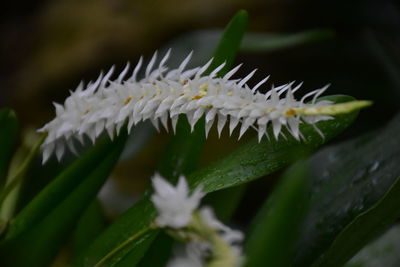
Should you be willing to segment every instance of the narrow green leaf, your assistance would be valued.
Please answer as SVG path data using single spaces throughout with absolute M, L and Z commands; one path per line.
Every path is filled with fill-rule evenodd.
M 158 169 L 163 176 L 173 181 L 181 174 L 187 174 L 194 170 L 203 147 L 205 140 L 205 133 L 204 118 L 197 123 L 193 132 L 185 116 L 180 116 L 177 127 L 177 131 L 175 135 L 171 137 L 165 152 L 160 161 Z M 242 10 L 235 15 L 227 26 L 221 39 L 214 53 L 214 60 L 205 74 L 209 73 L 218 66 L 226 61 L 225 67 L 218 73 L 223 76 L 232 66 L 242 39 L 247 25 L 248 16 L 246 11 Z
M 308 166 L 305 161 L 300 161 L 290 168 L 284 175 L 283 179 L 276 189 L 271 197 L 265 203 L 257 215 L 252 225 L 252 230 L 245 245 L 246 266 L 269 266 L 280 267 L 291 266 L 293 259 L 295 246 L 300 228 L 301 221 L 306 211 L 309 200 L 309 186 Z
M 143 256 L 146 250 L 154 239 L 159 231 L 152 231 L 124 247 L 120 250 L 114 251 L 118 246 L 122 244 L 138 233 L 150 231 L 150 226 L 156 215 L 156 211 L 153 206 L 148 197 L 145 197 L 128 210 L 130 212 L 125 212 L 93 242 L 82 258 L 73 265 L 76 266 L 94 266 L 107 257 L 111 258 L 107 262 L 97 266 L 112 266 L 123 259 L 130 251 L 134 251 L 131 266 L 134 266 Z
M 286 166 L 295 160 L 300 158 L 332 138 L 341 132 L 349 126 L 357 116 L 357 112 L 344 115 L 336 116 L 334 120 L 319 122 L 318 126 L 325 136 L 323 139 L 311 126 L 305 125 L 301 125 L 301 130 L 306 138 L 305 142 L 300 142 L 291 137 L 277 141 L 273 140 L 269 142 L 264 139 L 260 143 L 255 139 L 244 145 L 232 153 L 222 159 L 207 167 L 194 172 L 187 177 L 189 183 L 192 188 L 201 184 L 206 192 L 211 192 L 222 189 L 245 183 L 269 174 L 277 170 Z M 121 216 L 101 235 L 95 240 L 88 250 L 83 260 L 84 266 L 92 266 L 99 262 L 104 256 L 124 242 L 130 237 L 149 228 L 156 215 L 156 212 L 148 196 L 131 208 Z M 333 96 L 323 98 L 338 102 L 344 102 L 353 100 L 353 97 L 343 96 Z M 116 254 L 107 262 L 107 266 L 114 266 L 126 255 Z M 142 255 L 137 255 L 130 260 L 133 267 Z M 137 246 L 139 242 L 145 242 L 142 240 L 136 240 L 130 245 Z
M 205 74 L 209 73 L 217 67 L 224 62 L 227 62 L 223 69 L 219 73 L 219 75 L 222 76 L 230 70 L 233 64 L 240 46 L 247 26 L 248 20 L 248 14 L 246 10 L 242 10 L 237 12 L 226 27 L 214 53 L 214 60 Z
M 214 212 L 219 220 L 223 222 L 228 222 L 231 218 L 236 210 L 237 206 L 239 205 L 240 201 L 246 190 L 246 183 L 241 185 L 232 187 L 211 193 L 205 196 L 202 201 L 203 205 L 212 206 Z
M 305 45 L 311 45 L 326 41 L 332 40 L 335 36 L 335 32 L 330 29 L 312 29 L 301 32 L 291 33 L 252 32 L 247 31 L 242 41 L 239 51 L 247 53 L 249 52 L 264 53 L 271 53 L 291 48 L 296 50 L 298 46 Z M 195 51 L 191 60 L 192 66 L 197 66 L 203 64 L 204 60 L 208 59 L 223 34 L 222 30 L 199 30 L 186 33 L 175 38 L 164 47 L 161 51 L 167 51 L 170 47 L 174 47 L 174 54 L 177 59 L 171 58 L 170 62 L 175 65 L 180 64 L 179 60 L 187 55 L 187 51 L 191 50 Z
M 246 33 L 241 44 L 240 49 L 242 51 L 253 51 L 251 52 L 259 51 L 268 52 L 277 50 L 302 44 L 311 43 L 330 39 L 334 37 L 334 33 L 329 30 L 314 30 L 310 31 L 295 34 L 281 35 L 262 33 Z M 245 190 L 245 186 L 243 185 L 221 191 L 218 191 L 206 196 L 203 202 L 213 207 L 214 211 L 219 219 L 223 221 L 228 221 L 231 216 L 234 212 Z
M 76 259 L 89 245 L 106 227 L 106 220 L 105 216 L 103 212 L 102 206 L 98 199 L 94 199 L 78 221 L 74 234 L 72 249 L 72 258 Z
M 139 262 L 138 267 L 149 267 L 147 266 L 158 267 L 165 266 L 170 258 L 173 247 L 174 241 L 171 237 L 164 232 L 160 232 L 157 236 L 152 245 L 146 253 L 146 256 Z M 129 263 L 133 261 L 128 257 L 124 261 L 128 267 Z
M 205 122 L 203 117 L 196 125 L 193 133 L 185 116 L 181 115 L 179 119 L 176 134 L 172 136 L 162 157 L 158 166 L 158 170 L 163 176 L 171 181 L 175 181 L 180 174 L 189 174 L 195 169 L 205 141 Z M 248 16 L 246 11 L 241 10 L 233 17 L 227 26 L 213 54 L 213 62 L 205 73 L 208 74 L 221 64 L 225 62 L 225 67 L 217 74 L 221 76 L 231 69 L 233 64 L 247 25 Z M 170 250 L 171 244 L 171 240 L 169 239 L 153 245 L 157 247 L 152 250 Z M 136 255 L 128 255 L 125 260 L 118 264 L 123 267 L 125 261 L 129 264 L 133 264 L 137 258 Z M 133 250 L 132 254 L 136 254 Z M 152 258 L 152 255 L 147 256 Z
M 204 121 L 202 120 L 197 123 L 193 132 L 191 132 L 190 126 L 185 115 L 179 117 L 176 134 L 170 138 L 164 153 L 161 158 L 159 165 L 157 169 L 163 176 L 172 181 L 174 181 L 182 174 L 187 174 L 194 170 L 201 153 L 205 140 L 204 125 Z
M 64 243 L 67 236 L 73 229 L 82 214 L 93 200 L 115 165 L 123 149 L 126 137 L 123 133 L 114 143 L 107 142 L 94 147 L 79 159 L 45 188 L 16 218 L 10 226 L 10 230 L 6 236 L 6 240 L 2 242 L 0 250 L 1 260 L 5 266 L 45 266 L 50 263 L 53 258 Z M 66 180 L 76 180 L 78 176 L 79 181 L 71 182 Z M 45 201 L 52 202 L 52 205 L 46 205 Z M 62 185 L 70 187 L 64 191 Z M 55 196 L 58 192 L 64 197 Z M 90 155 L 98 160 L 89 159 Z M 34 214 L 35 211 L 41 214 Z M 24 258 L 19 256 L 24 254 Z
M 372 236 L 384 230 L 393 219 L 398 216 L 398 208 L 390 203 L 384 206 L 378 205 L 379 201 L 387 201 L 382 197 L 397 188 L 396 180 L 400 175 L 400 144 L 398 137 L 400 129 L 400 115 L 397 115 L 384 129 L 325 149 L 316 154 L 312 158 L 312 176 L 313 180 L 312 191 L 312 202 L 301 232 L 301 236 L 297 251 L 295 266 L 310 266 L 317 261 L 324 255 L 337 255 L 333 258 L 325 256 L 325 259 L 340 263 L 348 259 L 355 253 L 354 249 L 360 249 Z M 332 244 L 341 241 L 335 241 L 347 227 L 361 219 L 365 220 L 358 227 L 353 236 L 348 231 L 347 242 L 343 243 L 342 249 L 347 249 L 348 254 L 341 250 L 336 251 L 337 246 L 331 249 Z M 368 211 L 377 212 L 376 218 L 379 222 L 362 214 L 369 214 Z M 365 234 L 364 238 L 358 237 L 361 233 Z M 386 195 L 389 200 L 392 196 Z M 317 266 L 327 266 L 322 264 Z
M 21 160 L 22 162 L 20 166 L 14 166 L 15 171 L 10 170 L 4 189 L 0 192 L 0 218 L 4 221 L 8 221 L 13 216 L 17 201 L 18 197 L 18 192 L 17 188 L 21 186 L 22 183 L 25 178 L 26 174 L 30 168 L 33 160 L 39 151 L 40 147 L 44 140 L 46 136 L 44 134 L 31 149 L 25 159 L 14 159 L 12 165 L 19 164 Z M 10 194 L 13 192 L 15 195 Z M 18 153 L 15 154 L 18 155 Z
M 246 36 L 243 41 L 241 48 L 242 51 L 251 52 L 270 52 L 287 48 L 293 47 L 299 45 L 311 43 L 319 42 L 327 40 L 334 38 L 335 34 L 332 30 L 320 30 L 316 29 L 316 30 L 305 31 L 300 33 L 284 34 L 258 33 L 251 33 Z
M 19 127 L 18 121 L 15 114 L 12 110 L 5 108 L 0 109 L 0 167 L 0 189 L 3 187 L 7 174 L 9 163 L 11 159 L 18 135 Z
M 82 182 L 83 178 L 89 175 L 98 165 L 111 150 L 114 144 L 108 140 L 106 139 L 100 141 L 86 152 L 59 175 L 34 198 L 16 217 L 11 223 L 5 239 L 12 239 L 28 228 L 32 227 L 46 216 L 56 207 Z
M 349 224 L 345 227 L 335 239 L 333 243 L 325 254 L 320 259 L 317 263 L 313 264 L 313 266 L 320 267 L 331 267 L 342 266 L 358 252 L 362 248 L 368 243 L 390 227 L 400 216 L 400 209 L 397 207 L 400 202 L 400 176 L 385 195 L 372 207 L 358 216 Z
M 255 138 L 250 141 L 222 159 L 190 175 L 192 186 L 202 185 L 206 192 L 214 191 L 245 183 L 273 172 L 308 154 L 315 149 L 341 132 L 351 124 L 358 114 L 357 112 L 344 115 L 336 116 L 335 120 L 327 121 L 322 121 L 317 124 L 319 129 L 324 133 L 324 139 L 309 125 L 300 125 L 301 132 L 307 137 L 305 141 L 299 142 L 289 135 L 287 139 L 272 140 L 268 141 L 264 139 L 260 142 Z M 347 96 L 328 96 L 319 99 L 330 100 L 337 103 L 352 101 L 354 98 Z

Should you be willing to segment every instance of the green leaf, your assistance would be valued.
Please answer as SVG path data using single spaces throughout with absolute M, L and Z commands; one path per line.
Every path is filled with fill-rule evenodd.
M 0 109 L 0 165 L 0 189 L 2 188 L 5 182 L 5 178 L 6 178 L 9 165 L 18 136 L 19 126 L 15 113 L 12 110 L 5 108 Z
M 109 227 L 94 241 L 81 259 L 73 265 L 76 266 L 113 266 L 123 260 L 132 250 L 136 252 L 130 254 L 131 261 L 130 263 L 132 267 L 141 259 L 146 251 L 149 247 L 156 236 L 158 230 L 151 231 L 150 226 L 156 215 L 156 211 L 153 206 L 148 197 L 145 197 L 123 214 Z M 119 246 L 137 234 L 143 232 L 147 232 L 136 240 L 119 249 Z
M 239 205 L 240 201 L 246 190 L 246 184 L 236 186 L 225 189 L 215 192 L 213 192 L 205 196 L 202 201 L 203 205 L 212 206 L 214 212 L 219 220 L 223 222 L 228 222 L 233 215 L 236 210 L 237 206 Z
M 205 133 L 204 118 L 197 123 L 193 132 L 185 116 L 181 115 L 177 125 L 177 131 L 175 135 L 171 137 L 165 152 L 160 161 L 158 169 L 163 176 L 173 181 L 181 174 L 187 174 L 194 170 L 203 147 L 205 140 Z M 247 24 L 248 17 L 246 11 L 242 10 L 236 14 L 227 26 L 221 39 L 214 53 L 214 60 L 205 74 L 209 73 L 218 66 L 226 61 L 225 67 L 218 73 L 223 76 L 232 66 L 245 31 Z
M 175 181 L 180 174 L 189 174 L 195 169 L 205 141 L 205 122 L 203 117 L 196 125 L 193 133 L 185 116 L 181 115 L 178 122 L 176 135 L 172 136 L 162 157 L 157 170 L 166 178 L 171 181 Z M 213 62 L 205 73 L 205 75 L 209 73 L 221 64 L 225 62 L 225 67 L 217 74 L 222 76 L 232 67 L 247 25 L 248 17 L 247 12 L 243 10 L 237 13 L 232 19 L 227 26 L 215 50 L 214 54 Z M 156 248 L 151 248 L 154 250 L 170 250 L 172 240 L 168 239 L 155 244 Z M 137 258 L 136 254 L 125 257 L 128 259 L 118 264 L 123 267 L 125 261 L 129 265 L 133 263 Z M 144 261 L 152 261 L 145 257 Z M 151 253 L 148 257 L 152 258 Z M 136 253 L 134 250 L 132 254 Z
M 398 185 L 394 183 L 400 175 L 400 142 L 397 136 L 400 131 L 400 114 L 384 129 L 326 149 L 313 156 L 312 161 L 313 168 L 312 173 L 313 180 L 312 191 L 313 196 L 311 205 L 303 227 L 295 261 L 295 266 L 310 266 L 317 261 L 325 254 L 324 263 L 329 261 L 343 263 L 347 260 L 371 238 L 385 229 L 398 215 L 398 208 L 390 203 L 382 207 L 379 201 L 389 201 L 392 197 L 392 190 L 398 190 Z M 364 220 L 353 233 L 343 231 L 352 224 L 357 225 L 358 220 Z M 376 212 L 375 219 L 368 216 L 369 212 Z M 339 251 L 337 246 L 341 241 L 343 246 Z M 344 235 L 347 235 L 347 241 L 342 239 Z M 366 236 L 360 238 L 361 233 Z M 334 259 L 328 255 L 335 255 Z M 341 251 L 346 247 L 347 251 Z M 318 266 L 328 266 L 323 264 Z
M 121 134 L 114 143 L 107 140 L 99 143 L 84 154 L 40 192 L 38 196 L 15 217 L 11 224 L 3 242 L 1 243 L 0 252 L 2 264 L 6 266 L 44 266 L 49 264 L 63 244 L 67 236 L 73 229 L 82 214 L 93 200 L 115 165 L 123 149 L 127 134 Z
M 241 44 L 240 51 L 264 52 L 268 52 L 277 50 L 302 44 L 317 42 L 333 38 L 334 34 L 331 30 L 313 30 L 299 33 L 283 35 L 263 33 L 246 33 Z M 213 207 L 214 211 L 219 219 L 223 221 L 228 221 L 230 217 L 234 212 L 245 190 L 245 185 L 240 186 L 221 191 L 215 192 L 206 196 L 203 202 Z
M 312 126 L 304 124 L 300 126 L 301 132 L 307 137 L 305 141 L 299 142 L 289 135 L 287 139 L 283 139 L 276 140 L 272 138 L 270 141 L 264 139 L 260 142 L 255 138 L 250 141 L 222 159 L 207 167 L 195 172 L 191 175 L 194 187 L 201 184 L 206 192 L 210 192 L 249 182 L 250 181 L 273 172 L 308 154 L 313 150 L 332 138 L 349 126 L 359 113 L 355 112 L 350 114 L 336 116 L 335 120 L 327 121 L 322 121 L 317 124 L 318 128 L 324 133 L 324 139 L 314 130 Z M 351 96 L 330 96 L 319 98 L 319 100 L 330 100 L 337 103 L 346 102 L 353 100 Z
M 322 266 L 327 267 L 342 266 L 370 241 L 389 228 L 400 216 L 400 211 L 398 208 L 398 204 L 400 201 L 400 177 L 399 177 L 383 198 L 378 201 L 375 205 L 355 218 L 351 223 L 344 228 L 336 238 L 325 254 L 312 266 Z
M 98 199 L 94 199 L 78 221 L 74 234 L 72 250 L 72 258 L 78 258 L 79 256 L 89 245 L 106 227 L 106 220 L 105 216 L 103 212 L 102 206 Z
M 251 52 L 270 52 L 299 45 L 318 42 L 328 40 L 333 38 L 336 34 L 331 30 L 311 30 L 298 33 L 288 34 L 282 34 L 260 33 L 251 33 L 247 34 L 243 41 L 241 48 L 242 51 Z
M 317 43 L 332 40 L 335 36 L 335 32 L 329 29 L 315 29 L 311 30 L 307 30 L 302 32 L 282 34 L 283 33 L 257 32 L 247 32 L 243 38 L 239 51 L 246 53 L 250 52 L 265 53 L 271 53 L 285 49 L 291 48 L 295 49 L 299 46 L 304 45 L 312 45 Z M 199 30 L 195 31 L 189 32 L 175 38 L 164 47 L 160 51 L 166 51 L 170 48 L 173 47 L 175 57 L 169 60 L 170 64 L 178 66 L 182 58 L 186 56 L 188 52 L 192 50 L 195 51 L 191 60 L 191 66 L 198 66 L 202 64 L 209 58 L 222 35 L 222 30 Z
M 245 245 L 246 266 L 273 266 L 278 267 L 291 266 L 293 259 L 295 246 L 300 228 L 301 221 L 306 211 L 309 200 L 309 184 L 308 167 L 305 161 L 300 161 L 293 166 L 284 174 L 283 179 L 276 189 L 271 197 L 265 203 L 257 215 L 252 225 L 252 230 L 248 236 L 248 239 Z
M 171 237 L 164 232 L 161 231 L 153 242 L 152 246 L 148 250 L 145 257 L 139 262 L 138 267 L 146 267 L 150 266 L 155 267 L 160 266 L 165 266 L 170 258 L 173 247 L 174 241 Z M 125 261 L 127 264 L 130 262 L 130 258 L 128 256 Z
M 319 122 L 317 125 L 324 134 L 326 138 L 322 138 L 310 125 L 302 125 L 301 130 L 306 138 L 305 142 L 300 142 L 291 137 L 285 139 L 266 141 L 265 139 L 260 143 L 255 139 L 242 146 L 229 155 L 207 167 L 194 172 L 187 177 L 188 182 L 192 188 L 201 184 L 206 192 L 211 192 L 222 189 L 245 183 L 269 174 L 288 165 L 296 159 L 300 158 L 332 138 L 341 132 L 349 126 L 357 116 L 357 112 L 339 116 L 337 115 L 334 120 Z M 140 232 L 150 230 L 150 225 L 156 217 L 156 211 L 148 196 L 131 208 L 120 217 L 101 235 L 95 240 L 88 250 L 81 265 L 88 266 L 94 266 L 103 258 L 129 238 Z M 114 253 L 107 262 L 107 266 L 114 266 L 126 256 L 126 251 L 130 250 L 129 245 L 121 251 L 125 253 Z M 323 98 L 338 102 L 345 102 L 354 99 L 347 96 L 332 96 Z M 130 259 L 131 266 L 135 265 L 142 255 L 142 251 Z M 144 240 L 134 240 L 130 245 L 138 246 L 139 242 L 143 245 Z M 155 234 L 152 231 L 146 239 L 152 239 Z
M 204 73 L 207 74 L 226 61 L 226 64 L 223 69 L 219 73 L 219 75 L 222 76 L 228 72 L 231 68 L 233 64 L 240 46 L 247 26 L 248 20 L 248 16 L 247 11 L 243 10 L 237 12 L 226 27 L 214 53 L 214 59 L 208 70 Z
M 193 132 L 191 132 L 190 126 L 185 115 L 181 115 L 178 122 L 176 134 L 171 137 L 163 154 L 157 169 L 163 176 L 172 181 L 174 181 L 182 174 L 187 174 L 194 170 L 201 153 L 205 141 L 204 122 L 200 121 L 196 124 Z
M 400 225 L 395 225 L 381 236 L 369 244 L 355 255 L 348 263 L 343 266 L 348 267 L 374 267 L 379 266 L 392 267 L 396 267 L 400 265 L 400 254 L 398 253 L 400 249 Z
M 22 158 L 20 149 L 18 150 L 20 153 L 17 152 L 13 160 L 12 168 L 10 168 L 9 175 L 6 182 L 5 187 L 1 190 L 0 197 L 0 219 L 7 222 L 13 216 L 16 206 L 19 192 L 19 188 L 22 184 L 25 178 L 26 174 L 30 168 L 34 159 L 39 151 L 40 147 L 44 140 L 46 136 L 44 135 L 39 138 L 39 140 L 33 146 L 27 155 L 23 155 L 27 157 Z
M 89 175 L 105 157 L 103 156 L 109 154 L 113 147 L 113 143 L 106 139 L 100 141 L 93 147 L 88 150 L 60 174 L 34 198 L 16 217 L 11 224 L 7 233 L 6 239 L 11 239 L 18 235 L 22 232 L 36 224 L 55 208 L 82 182 L 83 178 Z

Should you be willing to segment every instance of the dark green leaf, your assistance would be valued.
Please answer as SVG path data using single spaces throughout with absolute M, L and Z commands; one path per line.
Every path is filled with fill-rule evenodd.
M 400 225 L 395 225 L 381 236 L 369 244 L 355 255 L 344 267 L 374 267 L 378 266 L 391 267 L 396 267 L 400 266 L 400 253 L 399 255 L 400 247 Z
M 175 135 L 171 137 L 164 154 L 160 162 L 158 169 L 163 176 L 173 181 L 175 179 L 181 174 L 187 174 L 194 170 L 203 147 L 204 141 L 205 143 L 204 119 L 202 119 L 197 123 L 193 132 L 191 132 L 191 128 L 185 116 L 180 116 L 177 127 L 177 131 Z M 228 71 L 233 63 L 238 49 L 242 40 L 247 23 L 247 12 L 242 10 L 237 13 L 227 26 L 214 54 L 214 61 L 206 72 L 207 74 L 224 62 L 226 62 L 225 68 L 218 73 L 222 75 Z
M 24 148 L 20 148 L 13 158 L 5 186 L 4 187 L 0 194 L 0 215 L 1 219 L 7 222 L 14 214 L 14 213 L 18 199 L 19 191 L 20 187 L 24 181 L 27 173 L 31 166 L 34 159 L 37 155 L 44 140 L 46 136 L 44 135 L 39 138 L 35 144 L 31 147 L 29 152 L 23 153 Z
M 255 138 L 250 141 L 219 161 L 190 175 L 193 186 L 202 185 L 206 192 L 210 192 L 249 182 L 250 181 L 273 172 L 289 164 L 295 160 L 302 157 L 332 138 L 349 126 L 357 116 L 357 112 L 351 114 L 336 116 L 335 120 L 318 122 L 318 128 L 324 133 L 324 139 L 309 125 L 300 125 L 301 132 L 307 137 L 305 141 L 299 142 L 290 136 L 286 139 L 274 140 L 268 141 L 264 139 L 260 142 Z M 354 98 L 347 96 L 327 96 L 319 99 L 330 100 L 337 103 L 350 101 Z
M 207 167 L 194 172 L 187 177 L 189 183 L 192 188 L 201 184 L 206 192 L 211 192 L 222 189 L 245 183 L 269 174 L 288 165 L 296 159 L 300 158 L 321 145 L 341 132 L 349 126 L 357 116 L 356 112 L 354 113 L 338 116 L 333 120 L 320 122 L 318 126 L 325 136 L 323 139 L 311 126 L 305 125 L 301 125 L 301 130 L 306 138 L 305 142 L 300 142 L 291 137 L 277 141 L 273 140 L 269 142 L 265 139 L 260 143 L 255 139 L 244 145 L 232 153 L 222 159 Z M 84 262 L 84 266 L 93 266 L 99 261 L 108 253 L 124 242 L 130 237 L 149 228 L 156 215 L 156 211 L 147 197 L 134 206 L 125 213 L 100 236 L 94 242 L 90 247 L 85 255 Z M 346 96 L 331 96 L 323 99 L 329 99 L 335 102 L 345 102 L 354 99 Z M 118 255 L 107 262 L 107 266 L 114 266 L 122 257 Z M 137 255 L 136 260 L 140 259 L 141 255 Z M 132 261 L 132 266 L 138 262 Z M 136 246 L 138 242 L 131 242 Z
M 234 62 L 246 29 L 248 21 L 248 15 L 245 10 L 241 10 L 234 16 L 226 27 L 214 53 L 214 59 L 208 70 L 207 69 L 206 74 L 209 73 L 217 67 L 224 62 L 226 62 L 225 66 L 219 73 L 220 76 L 222 76 L 230 70 Z
M 303 44 L 326 40 L 333 38 L 334 34 L 331 30 L 314 30 L 313 31 L 303 32 L 295 34 L 282 35 L 262 33 L 246 33 L 240 48 L 243 51 L 259 51 L 268 52 Z M 219 219 L 223 221 L 227 221 L 236 209 L 237 204 L 238 204 L 245 189 L 244 185 L 216 192 L 206 196 L 204 200 L 205 203 L 213 207 L 214 211 Z
M 208 206 L 212 206 L 214 212 L 219 220 L 223 222 L 228 222 L 233 215 L 236 209 L 240 202 L 240 201 L 246 190 L 246 184 L 241 185 L 225 189 L 215 192 L 209 194 L 205 196 L 202 202 L 203 204 Z
M 345 263 L 370 241 L 389 228 L 400 216 L 400 211 L 398 208 L 398 203 L 400 203 L 400 177 L 399 177 L 383 198 L 378 201 L 375 205 L 355 218 L 351 223 L 344 228 L 336 238 L 325 254 L 313 266 L 321 266 L 332 267 L 341 266 Z
M 185 115 L 181 115 L 178 122 L 176 134 L 170 138 L 164 153 L 161 158 L 158 170 L 163 176 L 172 181 L 175 181 L 179 175 L 191 173 L 196 166 L 202 150 L 205 141 L 204 124 L 204 120 L 200 120 L 195 126 L 195 130 L 191 132 L 190 126 Z
M 0 110 L 0 169 L 0 189 L 2 188 L 5 182 L 5 178 L 6 178 L 9 165 L 17 139 L 19 127 L 17 119 L 15 113 L 9 109 L 4 108 Z
M 263 206 L 252 224 L 252 230 L 248 236 L 248 239 L 245 245 L 246 266 L 269 266 L 280 267 L 291 266 L 293 259 L 295 246 L 300 228 L 301 221 L 306 211 L 309 200 L 309 184 L 308 167 L 305 161 L 300 161 L 290 168 L 284 175 L 283 179 L 272 195 Z
M 114 144 L 108 140 L 101 140 L 96 146 L 91 148 L 59 175 L 34 198 L 16 217 L 11 224 L 6 237 L 7 239 L 11 239 L 40 221 L 52 211 L 56 207 L 82 182 L 83 178 L 89 175 L 98 165 L 104 158 L 104 156 L 110 153 Z
M 281 34 L 259 33 L 251 33 L 246 36 L 243 41 L 241 48 L 242 51 L 251 52 L 270 52 L 299 45 L 318 42 L 327 40 L 332 39 L 335 35 L 334 31 L 328 30 L 313 30 L 304 32 L 289 34 Z
M 296 46 L 307 45 L 311 45 L 318 42 L 328 41 L 335 37 L 335 32 L 329 29 L 315 29 L 302 32 L 284 34 L 280 33 L 278 34 L 267 32 L 246 32 L 239 49 L 239 51 L 248 52 L 254 52 L 271 53 L 290 48 L 296 49 Z M 173 46 L 174 56 L 169 62 L 173 65 L 178 66 L 182 58 L 186 56 L 188 52 L 192 50 L 195 51 L 191 60 L 190 66 L 198 66 L 202 64 L 209 58 L 222 35 L 222 30 L 200 30 L 186 33 L 174 39 L 165 46 L 161 51 L 166 51 Z
M 313 197 L 309 213 L 306 217 L 298 249 L 295 266 L 309 266 L 325 253 L 327 253 L 337 237 L 352 221 L 375 205 L 394 184 L 396 180 L 400 175 L 400 143 L 398 136 L 400 129 L 400 114 L 384 129 L 324 150 L 316 154 L 312 159 Z M 387 227 L 387 222 L 393 220 L 393 216 L 397 216 L 397 209 L 387 205 L 386 214 L 378 219 L 382 221 L 380 226 L 376 225 L 378 231 L 382 231 L 382 226 Z M 370 229 L 372 221 L 357 229 L 364 232 L 366 239 L 370 238 L 369 234 L 377 234 Z M 335 258 L 335 261 L 340 262 L 352 255 L 343 255 L 339 258 Z M 366 240 L 360 239 L 357 245 L 357 249 L 366 244 Z M 349 244 L 352 239 L 358 237 L 349 237 Z
M 154 207 L 147 197 L 137 203 L 131 208 L 123 214 L 94 241 L 85 254 L 75 266 L 96 266 L 98 263 L 97 267 L 104 266 L 114 266 L 132 251 L 136 253 L 130 253 L 131 262 L 131 266 L 134 266 L 143 256 L 147 248 L 148 248 L 158 232 L 159 231 L 152 231 L 123 248 L 122 250 L 114 251 L 121 244 L 136 234 L 143 231 L 149 231 L 152 222 L 156 215 L 156 211 Z M 104 264 L 98 264 L 105 257 L 111 258 Z
M 106 226 L 106 220 L 101 204 L 98 199 L 94 199 L 78 221 L 75 231 L 73 241 L 72 254 L 72 258 L 77 258 L 99 234 L 103 231 Z
M 158 170 L 163 176 L 171 181 L 175 181 L 180 174 L 189 174 L 195 169 L 205 141 L 205 122 L 203 117 L 196 125 L 192 133 L 191 128 L 185 116 L 181 115 L 179 119 L 177 127 L 177 131 L 176 135 L 172 136 L 162 157 L 159 165 Z M 209 68 L 205 73 L 206 75 L 224 62 L 227 64 L 217 75 L 224 75 L 230 69 L 233 64 L 242 39 L 247 25 L 248 17 L 247 12 L 242 10 L 235 15 L 227 26 L 216 48 L 213 61 Z M 170 240 L 165 240 L 167 241 L 155 244 L 156 248 L 151 248 L 154 250 L 169 250 L 171 246 Z M 131 258 L 137 259 L 136 255 L 128 255 L 129 262 L 136 262 Z M 137 254 L 133 250 L 131 254 Z M 122 266 L 123 262 L 118 265 Z M 144 261 L 148 261 L 145 257 Z M 153 257 L 151 255 L 146 257 Z
M 155 267 L 164 267 L 170 258 L 173 248 L 174 240 L 168 235 L 164 232 L 160 232 L 152 243 L 152 245 L 146 253 L 145 257 L 141 260 L 137 266 L 142 267 L 146 267 L 150 266 Z M 132 266 L 131 262 L 135 262 L 134 253 L 131 253 L 126 257 L 122 261 L 118 263 L 118 266 L 121 267 L 127 266 L 128 267 Z
M 57 177 L 43 190 L 39 194 L 29 205 L 20 212 L 12 222 L 4 240 L 1 244 L 0 252 L 1 256 L 0 259 L 5 266 L 44 266 L 48 264 L 58 251 L 82 214 L 93 200 L 110 173 L 118 159 L 123 148 L 126 139 L 126 135 L 122 133 L 115 142 L 104 141 L 99 143 L 74 162 L 73 164 Z M 19 256 L 24 254 L 24 258 Z

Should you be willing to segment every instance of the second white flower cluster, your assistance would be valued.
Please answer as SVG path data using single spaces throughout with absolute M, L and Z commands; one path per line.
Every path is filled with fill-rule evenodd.
M 199 207 L 201 199 L 205 194 L 198 186 L 190 195 L 189 187 L 184 177 L 182 175 L 175 187 L 158 174 L 153 177 L 153 186 L 155 191 L 151 198 L 158 212 L 158 216 L 155 221 L 157 227 L 165 228 L 171 236 L 186 243 L 184 247 L 176 250 L 175 256 L 167 265 L 173 267 L 186 266 L 191 266 L 195 267 L 199 266 L 240 266 L 243 260 L 240 244 L 243 240 L 244 236 L 240 231 L 234 230 L 224 224 L 218 220 L 210 207 Z

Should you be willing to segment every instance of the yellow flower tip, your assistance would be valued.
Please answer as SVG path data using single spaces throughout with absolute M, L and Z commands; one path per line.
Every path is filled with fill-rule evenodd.
M 373 102 L 372 101 L 362 100 L 356 100 L 354 101 L 350 101 L 348 102 L 329 105 L 299 108 L 294 108 L 295 113 L 298 114 L 307 116 L 326 115 L 333 115 L 331 116 L 343 114 L 350 113 L 356 110 L 367 107 L 373 104 Z
M 354 104 L 355 102 L 356 106 L 357 104 L 359 109 L 373 105 L 373 102 L 368 100 L 360 100 L 356 101 L 352 101 Z

